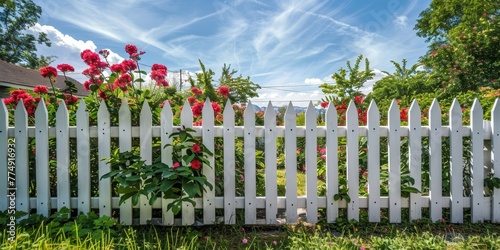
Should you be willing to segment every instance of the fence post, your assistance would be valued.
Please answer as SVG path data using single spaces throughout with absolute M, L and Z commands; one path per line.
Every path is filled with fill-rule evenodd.
M 451 176 L 450 185 L 450 223 L 463 223 L 463 166 L 462 127 L 462 110 L 456 98 L 455 98 L 449 112 L 450 138 L 450 178 Z
M 380 222 L 380 113 L 375 101 L 373 99 L 370 103 L 368 110 L 367 118 L 368 136 L 367 134 L 368 162 L 367 170 L 368 172 L 368 204 L 369 222 Z
M 49 164 L 49 150 L 48 127 L 48 114 L 45 102 L 42 98 L 37 107 L 35 114 L 35 137 L 36 153 L 35 151 L 36 159 L 36 187 L 37 201 L 36 205 L 38 214 L 41 214 L 47 217 L 50 216 L 51 208 L 50 193 Z
M 396 100 L 393 100 L 390 106 L 388 113 L 388 165 L 389 177 L 388 181 L 389 189 L 389 221 L 392 223 L 401 223 L 401 173 L 400 169 L 401 155 L 400 121 L 400 112 Z
M 409 164 L 410 176 L 415 180 L 413 187 L 420 191 L 420 193 L 410 193 L 410 222 L 421 218 L 421 214 L 422 212 L 421 208 L 422 184 L 421 178 L 422 160 L 422 139 L 421 135 L 422 131 L 421 122 L 421 113 L 420 108 L 417 101 L 413 100 L 409 110 Z
M 131 120 L 131 112 L 126 98 L 123 98 L 118 114 L 119 114 L 119 146 L 120 154 L 132 150 L 132 143 Z M 120 205 L 120 222 L 126 225 L 130 225 L 133 223 L 132 204 L 131 198 L 127 200 Z
M 290 101 L 286 110 L 284 119 L 285 121 L 285 154 L 286 198 L 286 223 L 293 223 L 297 222 L 297 144 L 296 121 L 296 117 L 295 108 Z

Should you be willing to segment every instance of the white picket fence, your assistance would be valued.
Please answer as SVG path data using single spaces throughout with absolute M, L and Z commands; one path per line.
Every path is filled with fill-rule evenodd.
M 471 221 L 475 223 L 487 220 L 500 223 L 500 190 L 495 189 L 492 196 L 485 196 L 483 184 L 485 174 L 492 172 L 495 177 L 500 177 L 500 163 L 497 150 L 500 150 L 500 108 L 497 100 L 492 111 L 492 121 L 483 126 L 483 109 L 476 99 L 471 110 L 470 126 L 462 126 L 462 111 L 456 99 L 449 111 L 449 126 L 442 126 L 441 121 L 442 110 L 435 99 L 429 111 L 429 126 L 421 126 L 421 113 L 418 103 L 414 101 L 408 113 L 409 119 L 408 126 L 401 126 L 399 108 L 394 100 L 388 112 L 388 126 L 380 126 L 380 113 L 374 101 L 369 105 L 367 126 L 359 126 L 356 105 L 351 101 L 346 112 L 346 126 L 338 126 L 336 108 L 327 108 L 325 116 L 326 126 L 317 126 L 317 114 L 312 102 L 307 108 L 305 126 L 296 126 L 296 114 L 291 102 L 284 116 L 284 126 L 276 126 L 276 114 L 270 101 L 264 116 L 264 126 L 255 126 L 255 112 L 250 102 L 244 114 L 244 126 L 236 126 L 233 108 L 225 109 L 223 126 L 214 126 L 214 112 L 209 102 L 203 109 L 203 126 L 194 128 L 198 136 L 202 136 L 203 142 L 213 153 L 215 137 L 222 137 L 224 141 L 224 197 L 215 197 L 215 191 L 207 190 L 201 198 L 196 198 L 196 208 L 187 202 L 182 208 L 182 225 L 192 225 L 195 221 L 195 209 L 202 210 L 203 224 L 217 224 L 216 209 L 224 209 L 223 223 L 232 224 L 236 222 L 236 209 L 244 209 L 245 224 L 278 224 L 277 209 L 286 209 L 286 223 L 297 222 L 297 208 L 306 208 L 308 223 L 318 222 L 318 208 L 326 208 L 326 222 L 334 223 L 339 214 L 339 209 L 346 209 L 348 219 L 360 220 L 360 208 L 368 208 L 368 221 L 375 222 L 381 221 L 381 208 L 388 208 L 390 222 L 397 223 L 402 222 L 402 208 L 409 208 L 410 220 L 422 218 L 422 208 L 429 208 L 431 221 L 437 221 L 443 217 L 443 208 L 450 208 L 450 222 L 462 223 L 464 219 L 464 208 L 471 208 Z M 98 138 L 98 159 L 109 157 L 111 152 L 111 138 L 118 137 L 120 151 L 129 151 L 132 147 L 132 138 L 139 138 L 141 157 L 150 163 L 152 159 L 152 137 L 160 137 L 162 146 L 169 143 L 169 134 L 180 126 L 173 126 L 173 116 L 171 108 L 167 101 L 162 111 L 160 126 L 153 126 L 149 106 L 145 102 L 140 117 L 140 127 L 131 127 L 131 113 L 125 101 L 119 109 L 119 127 L 110 127 L 110 116 L 103 102 L 99 108 L 97 126 L 90 126 L 85 104 L 82 100 L 78 108 L 75 126 L 69 126 L 67 109 L 63 102 L 57 111 L 55 127 L 48 127 L 48 115 L 45 105 L 39 105 L 35 115 L 35 127 L 28 127 L 28 117 L 22 102 L 15 111 L 15 127 L 8 127 L 8 113 L 4 103 L 0 101 L 0 210 L 5 210 L 12 204 L 7 195 L 13 191 L 8 184 L 8 141 L 15 138 L 15 148 L 16 210 L 28 211 L 34 207 L 39 214 L 49 215 L 52 209 L 70 207 L 84 213 L 96 208 L 100 215 L 112 215 L 112 209 L 120 208 L 120 221 L 126 224 L 136 223 L 130 201 L 118 206 L 119 197 L 112 197 L 111 179 L 99 179 L 99 197 L 91 197 L 90 138 Z M 415 181 L 414 187 L 421 190 L 422 137 L 429 137 L 430 167 L 430 193 L 427 197 L 413 192 L 409 198 L 401 198 L 401 176 L 400 169 L 401 151 L 400 142 L 402 137 L 408 137 L 410 174 Z M 335 201 L 333 197 L 339 190 L 338 139 L 345 136 L 347 142 L 346 163 L 350 202 Z M 152 209 L 161 209 L 163 226 L 179 223 L 166 208 L 170 200 L 160 199 L 151 207 L 144 197 L 136 208 L 140 209 L 139 224 L 145 224 L 152 219 Z M 245 197 L 235 197 L 235 137 L 244 138 L 244 153 Z M 297 196 L 297 173 L 296 142 L 298 137 L 306 137 L 306 196 Z M 326 197 L 317 197 L 317 137 L 326 137 Z M 368 197 L 359 197 L 359 137 L 368 137 Z M 265 137 L 265 197 L 256 197 L 256 141 L 258 137 Z M 469 136 L 472 143 L 472 196 L 463 197 L 463 154 L 462 139 Z M 380 137 L 388 137 L 389 197 L 380 197 Z M 285 137 L 286 196 L 282 197 L 277 196 L 277 137 Z M 451 146 L 450 153 L 451 189 L 449 197 L 442 197 L 442 137 L 449 137 Z M 77 138 L 78 197 L 70 197 L 70 151 L 69 138 Z M 28 138 L 36 138 L 36 197 L 29 197 Z M 57 148 L 57 183 L 49 182 L 49 137 L 55 137 Z M 181 115 L 181 125 L 192 127 L 193 116 L 190 108 L 183 108 Z M 161 160 L 167 164 L 171 164 L 171 149 L 162 147 Z M 214 168 L 204 167 L 203 172 L 212 184 L 215 180 Z M 110 171 L 110 166 L 103 161 L 99 161 L 99 177 Z M 265 209 L 265 221 L 257 220 L 257 209 Z M 50 197 L 50 185 L 57 185 L 57 197 Z M 214 164 L 213 156 L 209 161 Z

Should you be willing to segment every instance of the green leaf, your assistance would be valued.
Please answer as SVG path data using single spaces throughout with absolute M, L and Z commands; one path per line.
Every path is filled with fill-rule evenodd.
M 187 183 L 183 183 L 182 187 L 189 197 L 193 197 L 197 194 L 200 194 L 200 191 L 197 184 L 193 182 L 189 182 Z
M 165 179 L 161 181 L 163 182 L 162 183 L 160 187 L 160 191 L 165 192 L 171 188 L 177 183 L 180 183 L 176 180 L 171 180 Z

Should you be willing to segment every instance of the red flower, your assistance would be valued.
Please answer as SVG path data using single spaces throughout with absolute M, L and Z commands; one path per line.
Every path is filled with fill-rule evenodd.
M 91 51 L 89 49 L 82 51 L 81 54 L 80 53 L 82 59 L 87 65 L 91 66 L 93 65 L 97 66 L 101 63 L 99 55 L 96 53 Z
M 47 66 L 40 69 L 41 76 L 45 78 L 50 77 L 51 79 L 57 77 L 58 73 L 57 74 L 57 69 L 51 66 Z
M 225 86 L 219 86 L 217 92 L 217 93 L 225 98 L 227 98 L 229 94 L 230 91 L 229 87 Z
M 202 126 L 202 121 L 200 118 L 200 120 L 193 122 L 193 126 Z
M 72 105 L 77 103 L 78 101 L 78 97 L 77 97 L 73 95 L 68 94 L 64 94 L 65 99 L 65 103 L 68 105 Z
M 49 91 L 47 87 L 42 85 L 39 85 L 35 87 L 34 90 L 35 93 L 48 93 Z
M 123 89 L 127 87 L 132 81 L 132 77 L 128 73 L 124 73 L 126 74 L 122 74 L 118 79 L 116 79 L 114 83 L 115 87 L 119 87 Z
M 220 105 L 216 102 L 211 102 L 211 104 L 215 114 L 219 114 L 220 113 L 222 109 Z
M 321 104 L 320 104 L 322 108 L 327 108 L 329 106 L 329 102 L 327 101 L 325 102 L 321 102 Z
M 131 44 L 127 44 L 125 47 L 125 51 L 131 56 L 136 53 L 138 52 L 138 50 L 136 46 Z
M 75 71 L 74 67 L 68 64 L 59 64 L 58 66 L 57 64 L 57 69 L 58 69 L 63 72 L 65 73 L 66 72 L 73 72 Z
M 180 165 L 180 163 L 178 162 L 174 162 L 172 166 L 173 169 L 178 168 Z
M 354 99 L 355 103 L 360 104 L 364 101 L 365 97 L 361 95 L 359 96 L 355 96 Z
M 152 80 L 156 81 L 157 86 L 165 86 L 165 87 L 169 85 L 165 78 L 167 76 L 167 72 L 166 69 L 160 69 L 162 68 L 155 70 L 153 70 L 150 75 L 150 76 Z
M 195 87 L 194 86 L 191 90 L 191 92 L 195 95 L 201 95 L 202 94 L 202 90 L 199 89 Z
M 192 105 L 197 101 L 196 97 L 192 96 L 188 97 L 187 99 L 190 105 Z
M 199 170 L 201 167 L 201 162 L 198 160 L 193 160 L 190 164 L 191 168 L 194 170 Z
M 194 117 L 198 117 L 201 116 L 204 104 L 203 102 L 199 102 L 193 106 L 192 109 L 193 115 Z
M 114 64 L 110 66 L 111 73 L 112 72 L 120 73 L 125 72 L 125 71 L 122 64 Z
M 401 120 L 408 121 L 408 108 L 402 108 L 400 112 L 400 118 Z
M 167 71 L 167 67 L 165 65 L 159 64 L 153 64 L 153 66 L 151 68 L 152 71 L 161 70 Z
M 126 71 L 130 71 L 135 70 L 137 69 L 137 65 L 135 61 L 128 59 L 130 60 L 125 60 L 121 63 L 124 70 Z
M 4 98 L 3 101 L 5 105 L 8 105 L 12 103 L 15 103 L 13 98 L 11 97 L 9 98 Z
M 197 153 L 201 151 L 201 147 L 197 144 L 193 144 L 192 148 L 193 152 L 193 153 Z

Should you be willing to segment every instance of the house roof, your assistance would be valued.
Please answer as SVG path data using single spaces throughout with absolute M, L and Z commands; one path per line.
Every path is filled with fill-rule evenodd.
M 52 88 L 48 79 L 42 77 L 39 71 L 22 67 L 5 61 L 0 60 L 0 86 L 10 87 L 15 88 L 30 89 L 34 89 L 36 86 L 41 85 L 47 86 L 50 90 Z M 77 88 L 77 92 L 72 94 L 81 97 L 87 96 L 90 93 L 84 89 L 82 84 L 78 81 L 68 76 L 67 79 L 75 84 Z M 61 76 L 57 76 L 54 87 L 64 92 L 68 88 L 66 85 L 64 76 L 60 75 Z

